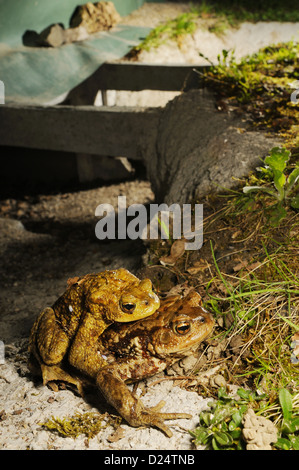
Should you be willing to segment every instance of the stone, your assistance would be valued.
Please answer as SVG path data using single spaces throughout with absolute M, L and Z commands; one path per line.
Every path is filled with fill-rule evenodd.
M 244 416 L 242 421 L 243 427 L 242 433 L 243 437 L 246 442 L 246 450 L 272 450 L 271 444 L 277 442 L 278 435 L 278 431 L 273 422 L 266 418 L 262 416 L 255 415 L 254 410 L 250 407 L 247 412 Z
M 108 2 L 103 1 L 94 3 L 89 2 L 76 8 L 71 18 L 70 23 L 71 28 L 79 26 L 83 26 L 89 34 L 91 34 L 100 31 L 107 30 L 111 28 L 121 20 L 121 17 L 116 10 L 113 2 Z
M 58 47 L 65 43 L 65 30 L 62 24 L 56 23 L 58 24 L 53 24 L 44 29 L 39 35 L 39 41 L 40 45 L 51 47 Z
M 54 47 L 59 47 L 65 44 L 75 42 L 82 41 L 88 38 L 89 36 L 86 30 L 83 26 L 79 26 L 75 28 L 71 28 L 65 29 L 62 24 L 57 23 L 51 25 L 46 28 L 38 35 L 37 44 L 41 46 Z

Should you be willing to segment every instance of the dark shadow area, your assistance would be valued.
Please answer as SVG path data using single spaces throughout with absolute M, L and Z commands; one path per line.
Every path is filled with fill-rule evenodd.
M 0 161 L 1 165 L 0 184 L 0 199 L 13 198 L 18 198 L 22 199 L 25 196 L 31 196 L 72 192 L 93 189 L 119 183 L 119 179 L 115 178 L 112 171 L 109 181 L 97 178 L 89 182 L 80 182 L 78 176 L 76 154 L 69 152 L 60 152 L 45 150 L 14 147 L 0 146 Z M 137 179 L 146 180 L 146 170 L 142 161 L 129 161 L 133 168 L 132 176 L 127 176 L 126 181 Z
M 230 22 L 239 21 L 298 21 L 299 15 L 299 11 L 292 0 L 286 0 L 282 2 L 281 0 L 265 0 L 261 1 L 257 0 L 205 0 L 204 2 L 201 0 L 195 0 L 191 3 L 204 13 L 209 15 L 213 14 L 222 15 L 227 15 Z

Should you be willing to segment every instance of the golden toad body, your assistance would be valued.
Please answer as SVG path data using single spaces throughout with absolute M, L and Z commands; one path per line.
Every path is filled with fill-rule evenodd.
M 33 326 L 30 339 L 30 347 L 31 359 L 35 358 L 41 366 L 44 382 L 47 382 L 48 366 L 58 365 L 67 356 L 68 362 L 78 370 L 90 376 L 95 376 L 103 362 L 101 358 L 96 352 L 98 339 L 105 329 L 114 322 L 129 322 L 146 317 L 154 313 L 160 304 L 159 299 L 152 289 L 152 285 L 149 279 L 140 280 L 135 276 L 125 269 L 103 271 L 96 274 L 89 274 L 74 280 L 61 297 L 55 302 L 53 306 L 42 311 Z

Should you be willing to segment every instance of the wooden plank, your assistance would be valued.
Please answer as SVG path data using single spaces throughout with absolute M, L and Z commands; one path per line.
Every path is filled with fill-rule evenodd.
M 123 156 L 133 159 L 140 159 L 140 146 L 147 142 L 148 136 L 152 133 L 154 137 L 157 128 L 160 114 L 160 108 L 95 107 L 91 106 L 62 106 L 44 107 L 13 105 L 0 106 L 0 145 L 32 148 L 112 156 Z
M 146 89 L 150 90 L 171 91 L 186 91 L 190 89 L 198 87 L 201 79 L 200 74 L 196 73 L 196 70 L 202 73 L 210 68 L 210 66 L 190 65 L 172 65 L 152 64 L 128 62 L 112 63 L 113 62 L 104 64 L 100 67 L 89 77 L 79 85 L 72 90 L 69 95 L 69 102 L 72 103 L 72 97 L 80 97 L 81 102 L 91 104 L 99 90 L 115 90 L 138 91 Z
M 178 65 L 146 64 L 142 63 L 122 62 L 120 63 L 105 63 L 97 70 L 97 76 L 99 89 L 127 90 L 138 91 L 145 89 L 167 91 L 184 91 L 193 87 L 198 86 L 199 80 L 199 75 L 194 72 L 195 69 L 203 73 L 210 66 Z

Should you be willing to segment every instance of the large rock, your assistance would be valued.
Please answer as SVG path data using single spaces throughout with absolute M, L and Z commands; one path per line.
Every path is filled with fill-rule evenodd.
M 104 30 L 108 30 L 121 21 L 121 17 L 116 10 L 113 2 L 109 1 L 103 1 L 94 3 L 90 2 L 83 5 L 78 6 L 75 11 L 70 21 L 71 28 L 83 26 L 89 34 Z
M 162 112 L 158 128 L 156 141 L 143 148 L 142 152 L 150 181 L 158 202 L 175 203 L 188 203 L 193 196 L 198 197 L 209 192 L 218 192 L 224 189 L 233 187 L 236 183 L 236 179 L 245 176 L 260 163 L 262 159 L 274 145 L 278 145 L 280 141 L 261 132 L 249 130 L 249 124 L 245 115 L 241 116 L 234 112 L 218 111 L 213 94 L 205 90 L 192 90 L 177 97 L 172 101 L 168 103 Z
M 101 31 L 108 30 L 120 22 L 121 17 L 116 10 L 113 2 L 107 2 L 104 1 L 95 3 L 89 2 L 76 8 L 70 20 L 70 28 L 65 29 L 63 24 L 59 23 L 52 24 L 47 27 L 39 34 L 34 31 L 29 30 L 24 33 L 23 40 L 24 45 L 29 46 L 57 47 L 74 42 L 83 41 L 87 39 L 89 35 Z

